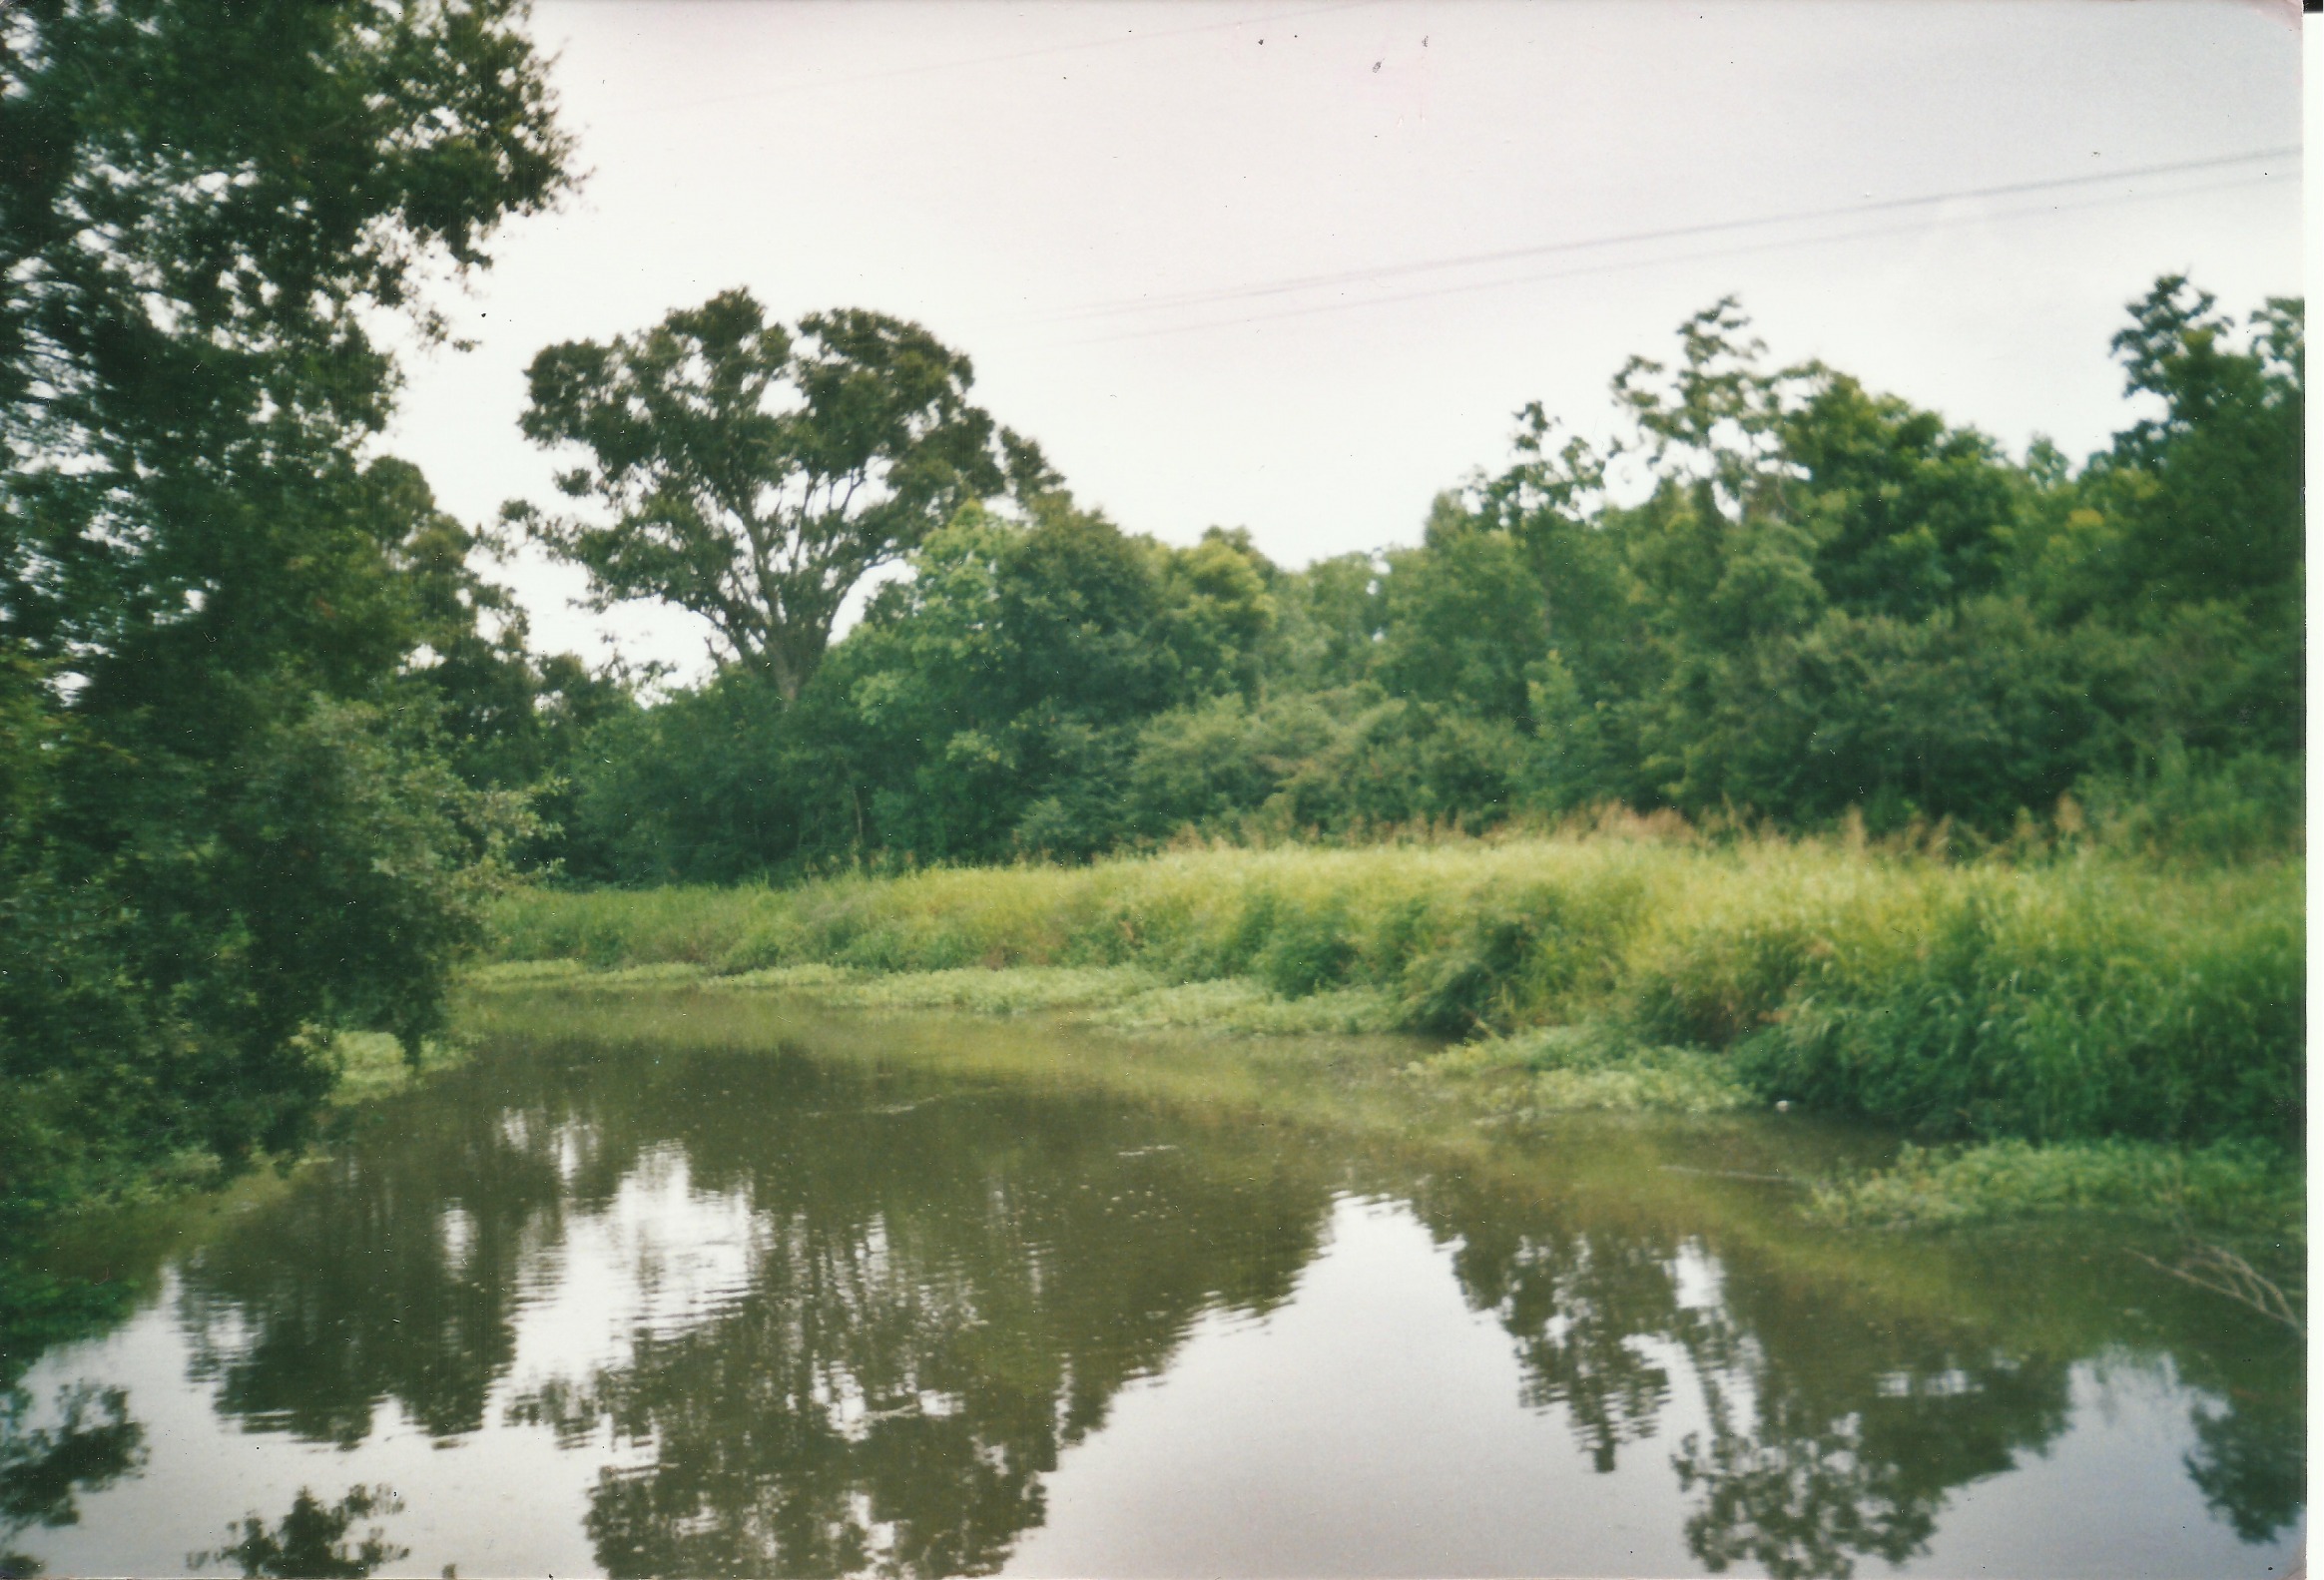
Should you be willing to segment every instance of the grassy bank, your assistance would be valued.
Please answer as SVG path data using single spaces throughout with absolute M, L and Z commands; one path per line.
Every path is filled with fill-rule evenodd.
M 1877 1121 L 1925 1138 L 2290 1143 L 2303 1129 L 2304 973 L 2302 865 L 2287 861 L 2208 870 L 2160 870 L 2104 859 L 1963 865 L 1824 842 L 1756 841 L 1714 847 L 1598 837 L 1358 849 L 1188 852 L 1085 866 L 955 870 L 768 888 L 522 893 L 501 904 L 492 945 L 502 973 L 539 974 L 535 962 L 806 989 L 843 1001 L 975 1009 L 1060 1007 L 1117 1024 L 1219 1024 L 1246 1030 L 1400 1030 L 1508 1042 L 1560 1026 L 1698 1058 L 1660 1060 L 1691 1087 Z M 1608 1066 L 1578 1067 L 1567 1050 L 1540 1067 L 1604 1083 Z

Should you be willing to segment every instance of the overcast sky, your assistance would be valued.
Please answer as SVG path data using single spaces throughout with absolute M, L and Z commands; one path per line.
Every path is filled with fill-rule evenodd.
M 509 497 L 544 498 L 551 463 L 518 435 L 525 363 L 548 342 L 632 331 L 728 286 L 748 285 L 778 317 L 858 304 L 916 319 L 975 360 L 978 396 L 999 420 L 1037 437 L 1079 496 L 1130 529 L 1188 542 L 1210 524 L 1242 525 L 1284 563 L 1415 539 L 1432 495 L 1506 457 L 1512 411 L 1533 398 L 1586 432 L 1604 425 L 1607 380 L 1630 352 L 1663 353 L 1687 313 L 1736 291 L 1778 360 L 1815 356 L 2021 447 L 2043 432 L 2078 456 L 2102 444 L 2125 415 L 2106 345 L 2127 303 L 2164 270 L 2186 270 L 2236 311 L 2300 286 L 2300 40 L 2288 7 L 2205 0 L 1712 0 L 1470 4 L 1127 3 L 548 3 L 534 14 L 587 180 L 560 213 L 509 227 L 492 270 L 444 303 L 473 350 L 417 355 L 391 447 L 423 465 L 447 509 L 479 523 Z M 579 577 L 527 558 L 501 571 L 529 605 L 539 645 L 703 665 L 702 633 L 686 616 L 643 608 L 590 617 L 568 607 Z

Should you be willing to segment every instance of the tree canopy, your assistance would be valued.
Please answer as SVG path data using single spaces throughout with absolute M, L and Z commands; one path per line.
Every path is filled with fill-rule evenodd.
M 1011 478 L 1045 475 L 1038 453 L 968 401 L 972 365 L 917 325 L 862 308 L 809 314 L 793 329 L 771 323 L 748 290 L 729 290 L 637 334 L 551 345 L 532 361 L 523 432 L 538 444 L 581 455 L 585 463 L 560 476 L 563 494 L 599 505 L 601 518 L 549 515 L 519 504 L 510 516 L 549 548 L 586 568 L 598 608 L 629 599 L 661 599 L 708 620 L 726 656 L 765 676 L 786 700 L 796 699 L 820 662 L 844 600 L 869 572 L 914 549 L 963 504 L 996 496 Z
M 0 17 L 0 432 L 10 473 L 0 540 L 0 616 L 12 641 L 85 667 L 175 627 L 236 644 L 240 668 L 330 643 L 313 610 L 361 601 L 362 547 L 348 530 L 348 452 L 383 422 L 396 380 L 365 319 L 378 306 L 419 311 L 430 271 L 483 265 L 485 237 L 506 216 L 540 210 L 558 192 L 567 150 L 521 24 L 522 0 L 28 0 Z
M 460 779 L 447 759 L 445 684 L 420 674 L 467 635 L 492 643 L 490 611 L 465 592 L 430 603 L 447 584 L 445 525 L 413 469 L 372 455 L 397 385 L 382 313 L 440 335 L 427 291 L 485 263 L 494 229 L 556 200 L 569 154 L 518 0 L 27 0 L 0 13 L 0 1240 L 32 1215 L 191 1150 L 231 1162 L 301 1139 L 332 1079 L 329 1030 L 365 1024 L 417 1041 L 439 1023 L 449 969 L 476 929 L 494 853 L 517 830 L 505 801 Z M 0 1328 L 16 1315 L 0 1276 Z
M 2133 302 L 2113 344 L 2133 411 L 2110 445 L 2077 463 L 2040 441 L 2023 453 L 1831 367 L 1773 365 L 1731 298 L 1687 319 L 1666 359 L 1633 358 L 1613 379 L 1611 436 L 1592 444 L 1528 406 L 1506 462 L 1442 494 L 1414 544 L 1287 569 L 1236 528 L 1165 545 L 1078 503 L 1038 450 L 973 403 L 970 361 L 915 323 L 853 307 L 779 323 L 737 289 L 632 334 L 549 346 L 533 361 L 522 432 L 563 459 L 560 507 L 515 506 L 492 542 L 440 509 L 418 470 L 378 451 L 398 382 L 385 321 L 442 336 L 428 293 L 485 264 L 496 227 L 557 201 L 570 154 L 518 0 L 20 0 L 0 23 L 0 1231 L 175 1160 L 298 1146 L 332 1082 L 331 1032 L 375 1026 L 413 1047 L 442 1023 L 450 972 L 510 863 L 565 881 L 735 880 L 853 864 L 1082 857 L 1188 836 L 1361 838 L 1414 822 L 1470 829 L 1618 804 L 1733 822 L 1950 831 L 1975 844 L 2088 821 L 2173 853 L 2281 848 L 2299 837 L 2304 739 L 2303 309 L 2279 299 L 2239 318 L 2175 275 Z M 707 683 L 649 699 L 623 675 L 532 652 L 521 610 L 473 564 L 514 529 L 584 566 L 599 603 L 655 598 L 708 621 L 723 662 Z M 842 606 L 884 566 L 898 571 L 841 637 Z
M 1507 464 L 1438 498 L 1417 545 L 1284 570 L 1235 532 L 1178 549 L 1123 533 L 1046 480 L 1014 516 L 959 504 L 785 710 L 741 667 L 622 724 L 580 768 L 568 851 L 576 876 L 721 878 L 841 862 L 1084 855 L 1182 833 L 1348 836 L 1418 820 L 1475 828 L 1520 815 L 1560 817 L 1610 802 L 1792 827 L 1828 826 L 1855 810 L 1874 831 L 1946 826 L 1974 842 L 2012 839 L 2024 817 L 2105 815 L 2128 836 L 2225 849 L 2289 837 L 2298 826 L 2301 733 L 2300 306 L 2276 300 L 2238 323 L 2183 280 L 2166 277 L 2132 307 L 2115 345 L 2136 410 L 2115 442 L 2076 468 L 2043 440 L 2015 458 L 1991 437 L 1822 364 L 1773 365 L 1732 299 L 1689 318 L 1669 359 L 1633 358 L 1614 378 L 1612 437 L 1593 445 L 1528 406 Z

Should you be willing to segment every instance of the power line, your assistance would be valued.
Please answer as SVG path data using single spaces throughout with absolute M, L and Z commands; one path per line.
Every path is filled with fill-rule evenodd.
M 1289 308 L 1231 318 L 1205 320 L 1089 337 L 1070 343 L 1101 344 L 1244 325 L 1585 275 L 1901 234 L 1959 222 L 1931 219 L 1904 223 L 1866 227 L 1834 235 L 1785 238 L 1642 260 L 1625 259 L 1559 269 Z M 2128 202 L 2138 202 L 2244 188 L 2293 179 L 2293 172 L 2280 172 L 2154 193 L 2111 196 L 2081 203 L 1976 217 L 1989 222 L 2046 217 Z M 1338 277 L 1352 282 L 1374 276 L 1354 274 Z
M 2224 157 L 2139 167 L 2127 170 L 1999 185 L 1753 218 L 1713 222 L 1547 244 L 1361 269 L 1297 276 L 1265 283 L 1191 291 L 1090 305 L 1051 315 L 1056 320 L 1127 315 L 1144 311 L 1257 298 L 1312 289 L 1607 248 L 1970 201 L 1996 199 L 2215 169 L 2300 155 L 2298 147 L 2283 147 Z

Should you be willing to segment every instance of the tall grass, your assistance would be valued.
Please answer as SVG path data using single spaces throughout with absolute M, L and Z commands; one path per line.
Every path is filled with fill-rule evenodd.
M 1608 837 L 1545 838 L 1362 849 L 1193 850 L 1072 868 L 1034 866 L 828 879 L 799 887 L 521 893 L 498 912 L 494 950 L 500 960 L 568 959 L 603 968 L 682 962 L 721 974 L 817 964 L 877 972 L 1013 967 L 1131 967 L 1167 983 L 1254 979 L 1288 1000 L 1353 988 L 1393 1026 L 1459 1037 L 1586 1021 L 1650 1041 L 1715 1051 L 1753 1092 L 1941 1136 L 2293 1138 L 2303 1125 L 2304 957 L 2301 863 L 2281 861 L 2205 870 L 2159 870 L 2095 856 L 2027 865 L 1951 863 L 1833 841 L 1739 841 L 1720 846 Z

